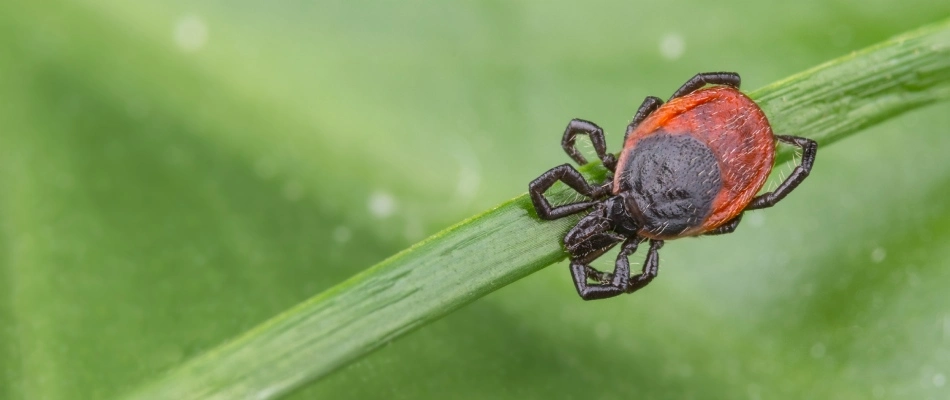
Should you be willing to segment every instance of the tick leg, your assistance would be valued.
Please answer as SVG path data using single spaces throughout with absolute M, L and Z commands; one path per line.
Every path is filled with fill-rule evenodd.
M 730 72 L 710 72 L 708 73 L 699 73 L 690 79 L 679 88 L 672 96 L 670 100 L 690 93 L 701 88 L 707 84 L 714 84 L 730 86 L 738 90 L 741 82 L 740 76 L 736 73 Z
M 631 122 L 627 127 L 624 139 L 624 144 L 626 144 L 627 138 L 634 129 L 648 116 L 662 105 L 663 101 L 659 98 L 652 96 L 646 97 L 636 113 Z
M 608 282 L 612 280 L 613 274 L 605 272 L 600 271 L 588 265 L 584 265 L 585 272 L 588 280 L 591 280 L 599 282 L 602 284 Z
M 626 240 L 623 244 L 617 258 L 613 274 L 604 274 L 579 261 L 572 260 L 571 268 L 573 280 L 577 291 L 581 298 L 585 300 L 593 300 L 613 297 L 624 293 L 630 281 L 629 256 L 635 252 L 639 244 L 643 239 L 634 237 Z M 596 284 L 588 284 L 588 278 L 594 278 L 602 283 Z
M 644 263 L 640 274 L 631 277 L 626 288 L 625 292 L 630 293 L 634 292 L 648 285 L 658 274 L 658 250 L 663 247 L 664 242 L 660 240 L 650 240 L 650 248 L 646 259 Z
M 539 217 L 547 220 L 556 219 L 583 211 L 598 203 L 594 201 L 583 201 L 556 207 L 552 207 L 544 196 L 545 191 L 549 189 L 554 183 L 560 180 L 581 194 L 592 199 L 601 197 L 610 191 L 610 183 L 603 186 L 591 186 L 580 173 L 569 164 L 564 164 L 551 169 L 537 178 L 529 184 L 529 194 Z
M 702 234 L 706 236 L 726 234 L 733 233 L 736 229 L 740 222 L 742 218 L 742 213 L 735 217 L 731 220 L 724 224 L 710 231 L 704 233 Z
M 599 126 L 592 122 L 580 119 L 573 119 L 569 123 L 565 130 L 562 140 L 562 147 L 571 158 L 580 165 L 588 164 L 585 158 L 576 147 L 575 142 L 577 134 L 584 134 L 588 135 L 598 157 L 606 168 L 611 172 L 615 171 L 616 161 L 615 155 L 607 153 L 604 131 Z
M 786 180 L 780 184 L 775 191 L 756 196 L 744 210 L 751 210 L 771 207 L 786 196 L 802 182 L 809 174 L 815 160 L 818 143 L 810 139 L 800 137 L 780 135 L 775 136 L 781 142 L 794 145 L 803 149 L 801 163 L 797 166 Z

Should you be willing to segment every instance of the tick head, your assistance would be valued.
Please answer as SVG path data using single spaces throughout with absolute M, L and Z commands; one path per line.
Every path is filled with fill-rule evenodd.
M 641 219 L 637 217 L 640 215 L 635 202 L 629 191 L 624 191 L 605 200 L 605 206 L 606 216 L 610 223 L 613 231 L 629 237 L 635 235 L 642 225 Z

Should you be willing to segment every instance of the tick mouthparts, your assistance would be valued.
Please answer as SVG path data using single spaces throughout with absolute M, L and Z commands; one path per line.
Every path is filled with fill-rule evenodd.
M 622 194 L 607 199 L 605 202 L 607 217 L 611 222 L 611 230 L 623 235 L 633 235 L 640 229 L 640 225 L 637 221 L 636 215 L 639 213 L 633 201 L 628 201 L 628 197 Z M 627 210 L 631 205 L 634 210 Z

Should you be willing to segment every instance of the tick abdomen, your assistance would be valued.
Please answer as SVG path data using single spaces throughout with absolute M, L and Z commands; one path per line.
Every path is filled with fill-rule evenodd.
M 623 152 L 618 162 L 618 171 L 628 171 L 629 157 L 639 153 L 638 148 L 646 144 L 651 137 L 658 135 L 691 137 L 711 152 L 718 166 L 720 185 L 709 209 L 701 221 L 694 221 L 700 211 L 692 211 L 683 215 L 670 204 L 671 209 L 657 214 L 657 218 L 672 215 L 686 216 L 680 219 L 643 221 L 648 224 L 661 224 L 641 231 L 647 237 L 662 239 L 701 234 L 723 225 L 741 213 L 764 184 L 771 169 L 774 157 L 775 138 L 764 114 L 758 106 L 738 90 L 728 87 L 714 87 L 695 91 L 687 96 L 673 99 L 648 117 L 627 136 Z M 624 183 L 617 179 L 614 187 L 616 195 L 623 189 Z M 694 198 L 689 204 L 695 204 L 700 202 Z M 668 227 L 658 230 L 662 225 L 668 223 Z M 694 179 L 685 175 L 686 180 Z
M 722 186 L 719 164 L 713 152 L 702 142 L 691 135 L 658 132 L 640 140 L 635 147 L 629 150 L 618 180 L 621 192 L 627 192 L 629 197 L 636 203 L 637 210 L 631 210 L 641 222 L 641 232 L 651 237 L 675 237 L 702 225 L 712 209 L 713 203 Z

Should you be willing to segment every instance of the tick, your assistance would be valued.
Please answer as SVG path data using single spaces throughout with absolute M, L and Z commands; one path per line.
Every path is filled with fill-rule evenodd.
M 678 89 L 666 103 L 657 97 L 647 96 L 627 127 L 619 159 L 606 151 L 604 132 L 596 123 L 579 119 L 570 120 L 562 139 L 562 148 L 579 166 L 587 163 L 575 145 L 576 135 L 587 134 L 597 155 L 613 176 L 602 184 L 591 184 L 569 163 L 552 168 L 530 183 L 529 194 L 539 218 L 551 220 L 589 211 L 564 237 L 563 242 L 570 257 L 572 278 L 578 293 L 585 300 L 602 299 L 636 291 L 648 285 L 658 274 L 658 251 L 666 241 L 679 238 L 732 233 L 737 228 L 745 211 L 771 207 L 784 198 L 808 176 L 816 158 L 817 142 L 806 138 L 774 134 L 764 112 L 749 98 L 739 91 L 740 77 L 735 72 L 698 73 Z M 801 162 L 775 190 L 756 196 L 772 170 L 777 141 L 802 148 Z M 543 195 L 556 181 L 561 181 L 589 199 L 553 207 Z M 613 273 L 599 272 L 588 264 L 621 242 Z M 641 273 L 631 276 L 628 257 L 647 239 L 650 245 Z

